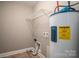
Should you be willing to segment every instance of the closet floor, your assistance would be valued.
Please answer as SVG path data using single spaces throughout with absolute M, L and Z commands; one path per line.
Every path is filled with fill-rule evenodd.
M 40 58 L 38 55 L 34 56 L 33 57 L 32 52 L 28 51 L 30 52 L 26 52 L 20 53 L 13 55 L 5 57 L 3 58 Z

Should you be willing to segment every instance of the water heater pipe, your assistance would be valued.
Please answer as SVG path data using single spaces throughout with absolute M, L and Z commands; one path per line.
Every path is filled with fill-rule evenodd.
M 71 9 L 70 2 L 71 1 L 68 1 L 68 7 L 70 7 Z
M 79 4 L 79 2 L 78 2 L 74 4 L 70 5 L 70 1 L 69 3 L 68 1 L 68 5 L 61 5 L 55 7 L 54 12 L 55 14 L 56 9 L 60 7 L 68 7 L 69 4 L 70 8 L 71 6 L 75 6 L 75 5 Z M 75 10 L 78 11 L 79 13 L 79 10 Z

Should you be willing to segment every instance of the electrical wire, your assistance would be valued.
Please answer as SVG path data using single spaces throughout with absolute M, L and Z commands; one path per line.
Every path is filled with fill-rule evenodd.
M 58 5 L 60 6 L 56 6 L 55 10 L 54 8 L 54 14 L 56 10 L 56 9 L 60 7 L 69 7 L 65 5 Z M 74 6 L 78 4 L 79 4 L 79 2 L 76 3 L 69 6 Z

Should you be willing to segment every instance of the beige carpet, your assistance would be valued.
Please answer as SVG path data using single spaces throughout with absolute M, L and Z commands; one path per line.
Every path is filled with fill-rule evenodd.
M 40 58 L 38 55 L 34 56 L 33 57 L 32 52 L 25 52 L 21 53 L 9 56 L 3 58 Z

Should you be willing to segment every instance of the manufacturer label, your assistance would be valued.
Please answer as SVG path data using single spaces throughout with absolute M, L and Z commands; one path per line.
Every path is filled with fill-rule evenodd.
M 70 26 L 59 26 L 59 39 L 66 40 L 70 40 Z

